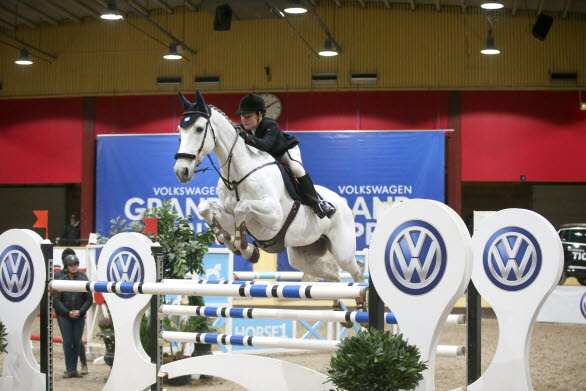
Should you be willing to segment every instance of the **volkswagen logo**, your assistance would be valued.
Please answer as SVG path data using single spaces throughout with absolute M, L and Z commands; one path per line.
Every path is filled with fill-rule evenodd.
M 580 309 L 582 314 L 586 319 L 586 293 L 584 293 L 581 298 L 580 303 Z
M 6 248 L 0 256 L 0 290 L 6 299 L 13 302 L 19 302 L 26 298 L 32 288 L 34 280 L 34 270 L 31 258 L 27 251 L 23 248 L 17 245 L 13 245 Z
M 119 282 L 144 282 L 144 268 L 142 260 L 134 249 L 127 247 L 121 247 L 114 252 L 110 257 L 107 266 L 107 277 L 108 281 Z M 134 294 L 126 294 L 116 293 L 116 295 L 122 298 L 130 298 L 134 296 Z
M 420 295 L 429 292 L 439 283 L 446 269 L 447 253 L 444 241 L 438 231 L 430 224 L 420 220 L 412 220 L 404 223 L 395 229 L 388 240 L 385 252 L 385 265 L 388 276 L 396 287 L 403 292 L 412 295 Z
M 542 257 L 540 247 L 537 241 L 533 235 L 524 229 L 517 227 L 506 227 L 495 232 L 490 238 L 486 244 L 483 254 L 483 263 L 484 269 L 489 279 L 499 288 L 509 291 L 516 291 L 524 289 L 532 283 L 538 275 L 541 267 Z

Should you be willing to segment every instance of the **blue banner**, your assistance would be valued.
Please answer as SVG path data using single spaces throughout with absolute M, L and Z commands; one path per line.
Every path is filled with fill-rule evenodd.
M 358 251 L 368 246 L 382 202 L 397 202 L 412 198 L 426 198 L 444 202 L 444 135 L 442 131 L 420 132 L 361 132 L 290 132 L 299 138 L 304 166 L 311 175 L 315 183 L 329 188 L 345 198 L 355 214 L 355 227 Z M 129 220 L 138 220 L 145 209 L 161 205 L 162 200 L 171 200 L 175 209 L 183 216 L 195 215 L 194 229 L 198 232 L 208 227 L 197 211 L 197 205 L 205 199 L 217 198 L 218 175 L 213 171 L 197 174 L 190 184 L 180 184 L 173 171 L 174 161 L 173 156 L 178 150 L 178 134 L 159 135 L 133 135 L 99 136 L 97 144 L 96 206 L 96 231 L 107 236 L 110 229 L 110 220 L 120 216 Z M 234 270 L 251 270 L 251 265 L 241 257 L 235 257 Z M 290 270 L 284 253 L 279 256 L 279 270 Z

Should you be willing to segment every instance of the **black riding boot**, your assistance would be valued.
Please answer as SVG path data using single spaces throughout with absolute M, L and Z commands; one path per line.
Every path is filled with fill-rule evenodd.
M 331 217 L 336 211 L 335 207 L 328 202 L 324 200 L 320 200 L 316 192 L 315 188 L 311 179 L 307 172 L 306 175 L 297 178 L 299 184 L 299 188 L 302 194 L 310 203 L 315 214 L 321 219 L 325 217 L 331 218 Z

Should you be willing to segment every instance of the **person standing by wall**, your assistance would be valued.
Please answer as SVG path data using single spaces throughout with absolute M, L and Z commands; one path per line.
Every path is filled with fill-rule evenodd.
M 78 213 L 73 213 L 70 217 L 70 222 L 65 227 L 65 229 L 61 236 L 61 237 L 56 238 L 56 244 L 63 246 L 80 246 L 80 221 Z
M 91 306 L 93 301 L 91 292 L 58 292 L 54 298 L 54 306 L 57 316 L 63 339 L 63 348 L 65 356 L 66 366 L 66 370 L 62 377 L 66 378 L 79 377 L 82 375 L 77 371 L 77 364 L 85 322 L 85 314 Z M 64 280 L 79 280 L 88 281 L 87 276 L 78 270 L 79 266 L 79 261 L 76 255 L 68 255 L 63 259 L 64 269 L 64 273 L 57 279 Z

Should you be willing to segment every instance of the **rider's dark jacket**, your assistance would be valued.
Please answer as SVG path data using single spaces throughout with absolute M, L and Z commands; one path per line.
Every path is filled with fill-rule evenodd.
M 291 135 L 283 132 L 280 128 L 277 122 L 270 118 L 265 117 L 261 121 L 259 125 L 253 133 L 248 130 L 249 136 L 246 143 L 260 150 L 267 152 L 274 157 L 277 158 L 281 157 L 286 151 L 294 147 L 299 143 L 298 139 Z M 241 125 L 242 128 L 245 128 Z
M 59 292 L 54 298 L 54 305 L 55 311 L 58 316 L 63 316 L 68 317 L 69 312 L 73 310 L 79 310 L 81 315 L 83 317 L 91 306 L 93 301 L 91 292 Z M 88 281 L 86 274 L 80 271 L 78 271 L 74 279 L 70 279 L 69 275 L 66 271 L 55 276 L 54 280 L 67 280 Z

